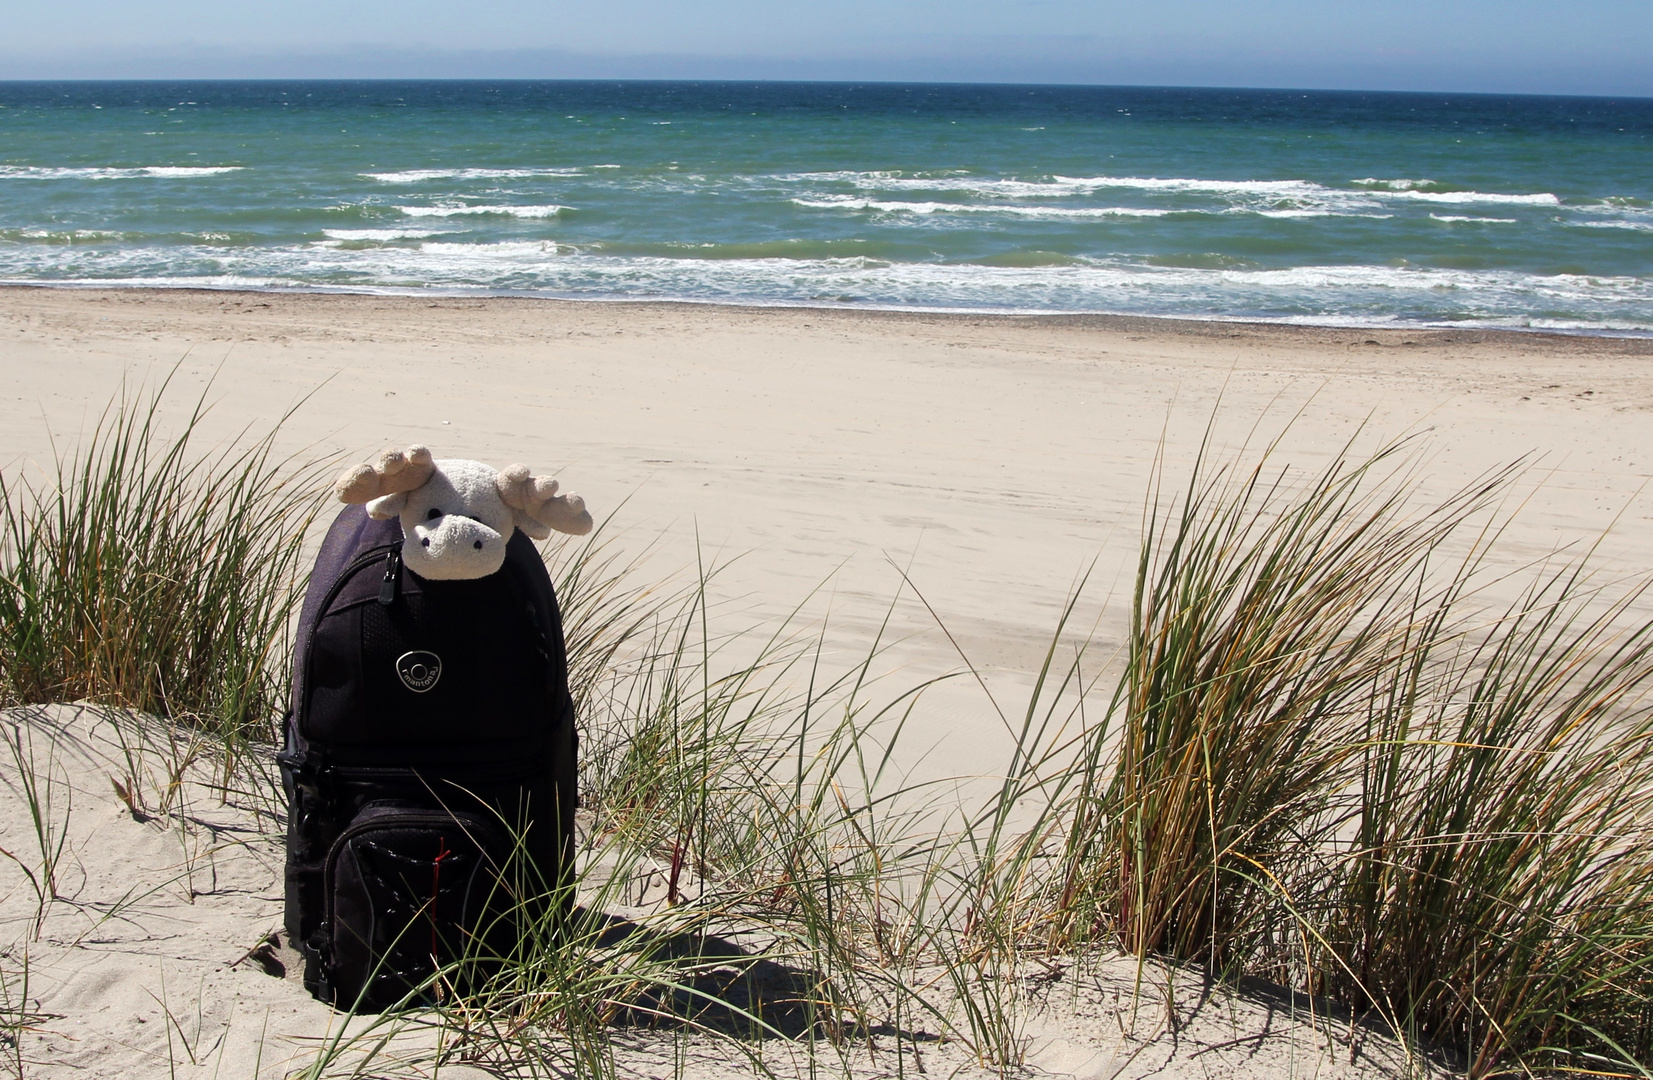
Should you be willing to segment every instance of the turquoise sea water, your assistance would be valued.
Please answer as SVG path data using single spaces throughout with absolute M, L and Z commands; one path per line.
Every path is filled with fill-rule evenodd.
M 0 83 L 0 282 L 411 291 L 943 309 L 1100 312 L 1351 325 L 1459 325 L 1653 334 L 1653 100 L 1130 88 L 924 85 L 505 82 L 222 82 L 216 83 Z

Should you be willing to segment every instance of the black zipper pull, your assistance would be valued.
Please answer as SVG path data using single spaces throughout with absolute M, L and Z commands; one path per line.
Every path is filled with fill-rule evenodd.
M 394 604 L 397 595 L 401 565 L 401 559 L 399 548 L 392 548 L 387 556 L 385 572 L 381 584 L 378 597 L 378 604 L 386 606 Z

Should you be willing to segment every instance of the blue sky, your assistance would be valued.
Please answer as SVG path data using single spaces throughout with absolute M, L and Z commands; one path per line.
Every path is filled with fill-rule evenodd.
M 1360 4 L 1323 0 L 950 0 L 699 0 L 695 4 L 647 0 L 285 0 L 21 0 L 8 0 L 0 46 L 0 78 L 107 77 L 531 77 L 927 79 L 1629 94 L 1653 96 L 1653 0 L 1366 0 Z

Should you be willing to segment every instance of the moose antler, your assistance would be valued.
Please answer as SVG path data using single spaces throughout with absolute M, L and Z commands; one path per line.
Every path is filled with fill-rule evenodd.
M 554 478 L 533 476 L 525 464 L 512 464 L 498 475 L 497 485 L 501 498 L 507 506 L 527 517 L 540 529 L 523 528 L 537 539 L 544 539 L 551 529 L 575 535 L 583 535 L 591 530 L 593 523 L 582 498 L 578 494 L 558 495 L 558 483 Z
M 388 450 L 381 454 L 377 464 L 363 463 L 345 471 L 336 482 L 335 488 L 339 501 L 349 504 L 363 504 L 381 497 L 417 489 L 431 477 L 435 468 L 431 453 L 424 445 L 412 445 L 404 452 L 400 450 Z

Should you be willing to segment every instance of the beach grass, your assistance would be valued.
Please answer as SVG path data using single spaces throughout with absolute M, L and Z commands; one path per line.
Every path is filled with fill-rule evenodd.
M 125 707 L 206 727 L 221 737 L 272 742 L 285 705 L 291 612 L 305 582 L 302 541 L 321 499 L 321 463 L 279 458 L 273 443 L 279 423 L 262 436 L 199 451 L 205 391 L 179 427 L 163 436 L 158 426 L 166 381 L 147 394 L 123 389 L 77 446 L 60 451 L 42 476 L 18 468 L 0 477 L 0 697 L 10 703 L 86 700 Z
M 1064 821 L 1061 870 L 1049 883 L 1055 941 L 1066 948 L 1113 939 L 1132 953 L 1192 959 L 1220 977 L 1258 975 L 1370 1015 L 1422 1045 L 1444 1050 L 1475 1077 L 1540 1067 L 1640 1072 L 1653 1057 L 1648 1025 L 1653 863 L 1647 793 L 1653 627 L 1639 611 L 1647 579 L 1597 581 L 1582 556 L 1537 565 L 1517 599 L 1497 608 L 1483 594 L 1511 580 L 1485 571 L 1499 521 L 1495 507 L 1519 473 L 1503 469 L 1419 508 L 1401 445 L 1362 459 L 1345 454 L 1316 476 L 1231 464 L 1206 481 L 1198 470 L 1166 511 L 1151 497 L 1133 606 L 1128 665 L 1115 699 L 1115 730 L 1089 730 L 1078 793 L 1056 812 Z
M 545 915 L 541 883 L 510 878 L 519 945 L 507 956 L 472 957 L 410 993 L 408 1010 L 344 1024 L 310 1069 L 318 1078 L 394 1044 L 400 1030 L 440 1031 L 438 1057 L 487 1063 L 529 1075 L 613 1075 L 616 1032 L 646 1026 L 673 1040 L 723 1039 L 762 1072 L 796 1076 L 881 1046 L 900 1064 L 934 1039 L 962 1042 L 981 1066 L 1011 1071 L 1027 1052 L 1027 967 L 1118 952 L 1194 965 L 1216 980 L 1262 979 L 1394 1032 L 1424 1057 L 1485 1077 L 1546 1071 L 1641 1076 L 1653 1065 L 1653 847 L 1650 827 L 1653 628 L 1644 615 L 1648 576 L 1599 578 L 1584 552 L 1494 573 L 1500 525 L 1524 475 L 1518 463 L 1431 499 L 1419 493 L 1419 446 L 1398 442 L 1365 454 L 1351 445 L 1314 473 L 1286 468 L 1272 449 L 1224 457 L 1207 450 L 1185 481 L 1158 480 L 1144 502 L 1141 551 L 1118 679 L 1074 623 L 1080 593 L 1069 597 L 1025 703 L 1001 703 L 962 649 L 956 678 L 976 683 L 1018 738 L 985 795 L 907 781 L 893 763 L 934 682 L 885 672 L 886 631 L 851 661 L 834 660 L 831 626 L 795 615 L 778 626 L 741 627 L 717 607 L 717 567 L 653 576 L 612 527 L 545 549 L 563 606 L 582 735 L 582 873 L 573 919 Z M 157 396 L 120 399 L 47 481 L 2 477 L 6 518 L 0 553 L 0 686 L 9 702 L 93 699 L 162 715 L 232 743 L 270 742 L 286 691 L 289 622 L 304 579 L 303 540 L 319 506 L 316 469 L 274 457 L 274 430 L 241 449 L 191 456 L 199 408 L 177 436 L 161 437 Z M 50 822 L 36 868 L 50 881 Z M 243 783 L 269 783 L 242 754 Z

